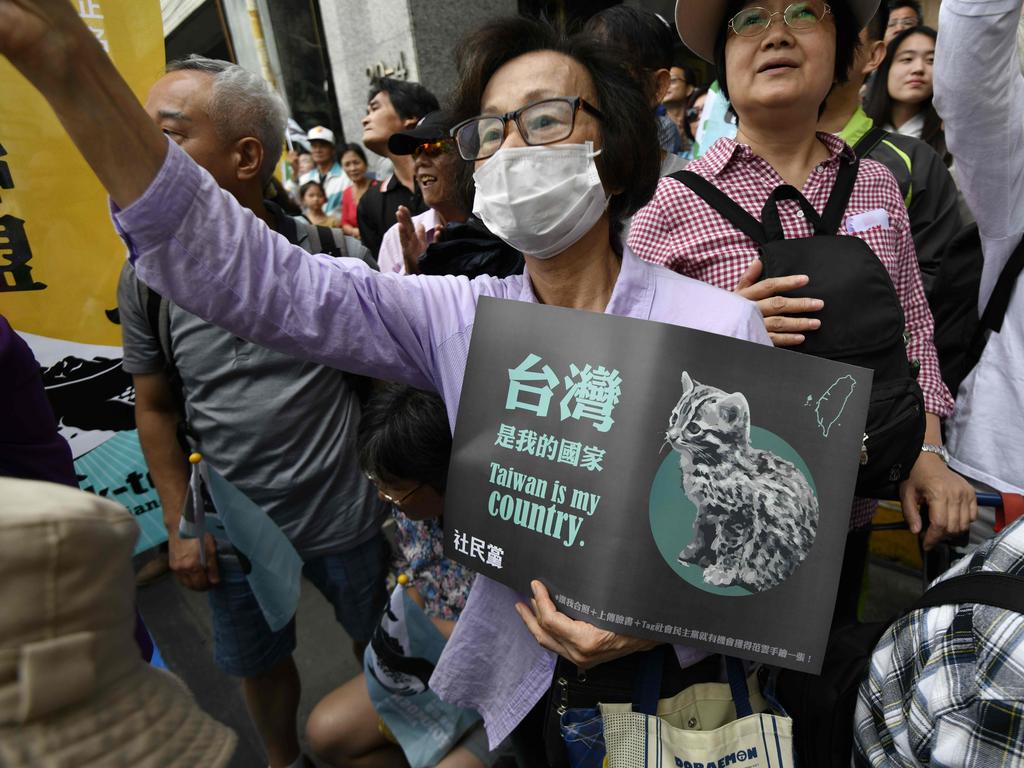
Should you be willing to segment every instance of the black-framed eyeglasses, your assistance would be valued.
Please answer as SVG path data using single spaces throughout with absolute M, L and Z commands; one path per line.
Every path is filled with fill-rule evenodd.
M 382 490 L 376 478 L 370 474 L 366 473 L 367 478 L 378 490 L 382 498 L 397 507 L 401 508 L 402 504 L 425 486 L 426 482 L 421 482 L 411 490 L 400 497 L 396 498 Z
M 685 114 L 685 118 L 687 122 L 693 122 L 698 120 L 700 116 L 700 112 L 696 107 L 688 108 Z
M 455 144 L 453 139 L 445 137 L 434 141 L 424 142 L 418 145 L 413 149 L 412 154 L 413 160 L 423 155 L 430 158 L 436 158 L 443 154 L 449 153 L 455 151 Z
M 523 140 L 527 145 L 536 146 L 554 143 L 565 139 L 573 132 L 576 115 L 581 108 L 599 120 L 604 118 L 600 110 L 581 97 L 557 97 L 540 100 L 503 115 L 484 115 L 468 119 L 455 126 L 451 131 L 463 159 L 470 161 L 486 159 L 495 154 L 504 142 L 508 122 L 514 121 Z
M 787 26 L 794 30 L 808 30 L 818 25 L 825 15 L 832 13 L 830 6 L 825 4 L 821 13 L 817 13 L 811 2 L 795 2 L 786 7 L 783 11 L 774 11 L 761 7 L 752 7 L 743 9 L 729 20 L 728 26 L 736 35 L 744 37 L 754 37 L 765 33 L 771 25 L 775 16 L 780 15 Z

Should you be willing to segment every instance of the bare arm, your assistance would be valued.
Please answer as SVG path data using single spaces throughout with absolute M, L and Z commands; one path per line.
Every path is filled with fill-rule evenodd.
M 167 151 L 167 141 L 147 115 L 94 36 L 79 18 L 72 4 L 64 0 L 0 0 L 0 51 L 45 97 L 76 146 L 118 206 L 125 207 L 140 197 L 158 173 Z
M 136 419 L 140 441 L 148 467 L 161 502 L 168 539 L 170 567 L 183 585 L 191 589 L 202 590 L 219 581 L 213 537 L 206 535 L 207 569 L 201 567 L 198 542 L 194 540 L 183 540 L 178 537 L 178 527 L 188 488 L 189 471 L 187 462 L 177 438 L 179 415 L 166 376 L 162 373 L 134 375 L 136 398 Z

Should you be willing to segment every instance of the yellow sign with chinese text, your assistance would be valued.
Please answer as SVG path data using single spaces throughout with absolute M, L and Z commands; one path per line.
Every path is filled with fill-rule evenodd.
M 84 344 L 120 346 L 120 328 L 115 322 L 116 286 L 126 252 L 111 223 L 105 191 L 69 139 L 47 103 L 9 63 L 0 58 L 0 91 L 4 103 L 0 110 L 0 311 L 19 332 Z M 81 18 L 91 29 L 140 100 L 164 69 L 164 48 L 159 0 L 73 0 Z

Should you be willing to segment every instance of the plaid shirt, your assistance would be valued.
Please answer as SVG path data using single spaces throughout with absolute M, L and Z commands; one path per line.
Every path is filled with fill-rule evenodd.
M 731 291 L 758 253 L 758 245 L 677 180 L 663 178 L 652 201 L 633 216 L 628 245 L 641 258 Z M 919 379 L 928 412 L 944 417 L 952 412 L 953 401 L 942 380 L 933 341 L 933 321 L 922 286 L 905 204 L 893 176 L 881 163 L 861 159 L 857 178 L 840 230 L 845 231 L 848 218 L 881 208 L 889 217 L 890 227 L 874 226 L 853 234 L 865 241 L 886 267 L 902 304 L 911 338 L 907 357 L 921 361 Z M 758 220 L 771 191 L 785 182 L 768 162 L 753 153 L 749 148 L 730 139 L 720 139 L 701 158 L 690 163 L 687 169 L 705 177 Z M 817 133 L 831 156 L 812 171 L 801 192 L 817 211 L 823 211 L 834 184 L 841 156 L 853 157 L 852 150 L 836 135 Z M 811 237 L 813 229 L 795 200 L 780 200 L 778 210 L 786 238 Z M 851 529 L 867 525 L 874 511 L 874 500 L 856 500 L 851 519 Z
M 989 606 L 966 604 L 918 610 L 898 620 L 885 634 L 873 654 L 868 678 L 861 686 L 855 717 L 855 766 L 929 766 L 933 768 L 1024 768 L 1024 615 Z M 1024 575 L 1024 520 L 1020 520 L 942 576 L 939 580 L 965 572 L 989 571 Z

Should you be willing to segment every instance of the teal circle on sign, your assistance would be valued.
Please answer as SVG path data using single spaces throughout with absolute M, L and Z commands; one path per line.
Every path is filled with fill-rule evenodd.
M 695 505 L 687 497 L 682 487 L 682 475 L 678 453 L 671 451 L 662 461 L 652 485 L 649 502 L 649 514 L 652 533 L 658 550 L 669 567 L 685 581 L 709 593 L 726 596 L 745 596 L 756 593 L 743 587 L 737 586 L 722 587 L 706 583 L 703 578 L 703 569 L 698 565 L 679 563 L 678 555 L 693 539 L 693 527 L 697 512 Z M 760 427 L 750 426 L 750 440 L 753 448 L 769 451 L 794 465 L 805 476 L 816 496 L 817 490 L 811 472 L 800 455 L 790 444 L 774 433 Z

